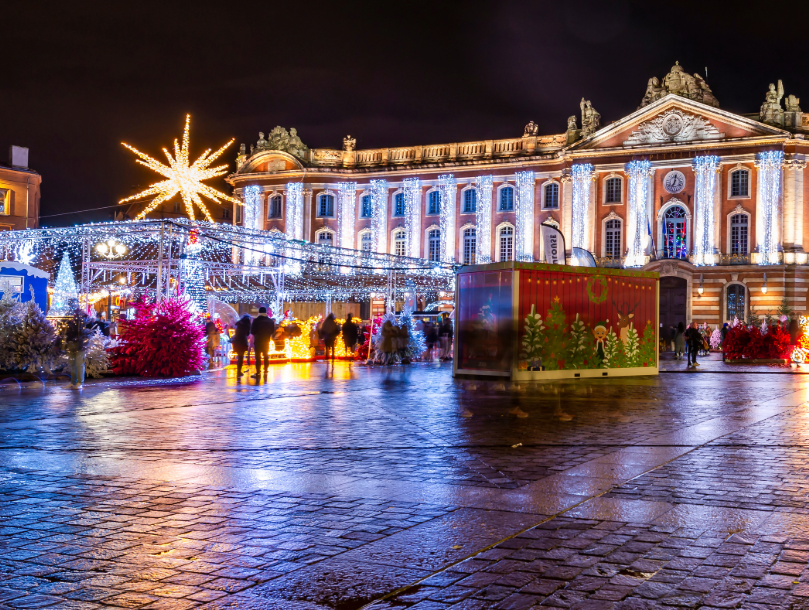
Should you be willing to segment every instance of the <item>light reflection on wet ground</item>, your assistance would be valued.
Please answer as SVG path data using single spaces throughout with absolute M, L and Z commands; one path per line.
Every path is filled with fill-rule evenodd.
M 803 599 L 800 573 L 788 584 L 778 574 L 790 569 L 809 524 L 809 489 L 806 459 L 809 379 L 799 375 L 664 374 L 659 377 L 519 384 L 496 381 L 454 381 L 448 365 L 372 368 L 357 365 L 310 363 L 273 366 L 265 379 L 237 378 L 232 369 L 185 380 L 98 379 L 77 393 L 53 383 L 0 386 L 0 607 L 115 607 L 354 608 L 427 578 L 407 593 L 380 602 L 378 607 L 477 608 L 587 603 L 670 604 L 732 601 L 759 602 L 768 594 L 780 604 Z M 742 562 L 768 563 L 758 577 L 735 575 L 726 556 L 730 543 Z M 683 560 L 708 547 L 714 550 L 696 563 Z M 754 580 L 739 593 L 731 585 L 741 577 Z M 726 542 L 733 535 L 747 542 Z

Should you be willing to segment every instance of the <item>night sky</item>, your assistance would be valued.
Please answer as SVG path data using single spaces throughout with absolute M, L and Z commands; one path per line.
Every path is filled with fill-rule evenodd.
M 307 146 L 340 148 L 345 134 L 356 136 L 358 148 L 519 137 L 529 119 L 538 122 L 540 134 L 562 133 L 568 116 L 578 114 L 581 96 L 591 100 L 605 125 L 637 109 L 651 75 L 663 78 L 677 59 L 688 73 L 708 71 L 707 81 L 725 110 L 757 113 L 769 83 L 782 78 L 786 93 L 804 98 L 804 109 L 809 111 L 806 29 L 809 3 L 674 2 L 515 2 L 299 2 L 183 3 L 163 2 L 20 2 L 4 4 L 0 88 L 0 157 L 5 162 L 9 144 L 30 147 L 30 166 L 43 176 L 42 216 L 109 206 L 156 180 L 156 175 L 136 164 L 121 140 L 163 160 L 160 150 L 181 135 L 185 113 L 192 113 L 192 157 L 233 137 L 237 140 L 224 159 L 232 165 L 240 142 L 251 143 L 277 125 L 296 128 Z M 111 218 L 113 209 L 41 219 L 50 226 Z M 229 191 L 223 180 L 211 185 Z

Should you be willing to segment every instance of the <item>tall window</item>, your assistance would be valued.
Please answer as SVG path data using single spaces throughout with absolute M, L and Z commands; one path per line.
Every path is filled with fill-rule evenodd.
M 329 246 L 333 246 L 333 233 L 329 231 L 322 231 L 317 234 L 317 243 L 320 245 Z M 330 257 L 322 254 L 318 255 L 318 263 L 321 265 L 328 265 L 332 263 Z
M 471 227 L 464 230 L 463 237 L 463 264 L 468 265 L 475 264 L 476 252 L 476 229 Z
M 731 241 L 730 248 L 730 253 L 737 255 L 745 255 L 748 251 L 748 216 L 745 214 L 734 214 L 730 220 L 730 228 L 731 232 L 730 237 Z
M 476 213 L 477 195 L 477 191 L 473 188 L 469 188 L 463 192 L 463 213 Z
M 621 257 L 621 220 L 617 219 L 606 221 L 605 230 L 605 256 L 610 258 L 617 259 Z
M 427 213 L 431 215 L 435 215 L 440 214 L 440 193 L 437 191 L 431 191 L 428 196 L 428 209 Z
M 231 210 L 227 208 L 223 208 L 222 211 L 222 219 L 225 220 L 230 220 L 231 216 Z
M 243 214 L 243 206 L 241 205 L 236 205 L 235 222 L 235 224 L 240 225 L 242 224 Z
M 404 194 L 400 192 L 394 196 L 394 216 L 405 216 L 405 207 Z
M 499 261 L 508 261 L 513 259 L 513 249 L 514 231 L 513 227 L 507 226 L 501 228 L 499 234 Z
M 361 212 L 360 216 L 363 218 L 369 218 L 372 216 L 372 212 L 371 199 L 370 195 L 366 195 L 361 198 Z
M 663 254 L 665 258 L 678 258 L 683 259 L 687 257 L 686 228 L 686 212 L 684 208 L 678 205 L 674 205 L 666 210 L 663 222 Z
M 621 194 L 622 188 L 622 180 L 616 177 L 607 179 L 605 183 L 605 203 L 620 203 L 622 200 Z
M 275 195 L 270 198 L 268 208 L 268 218 L 281 218 L 282 195 Z
M 745 300 L 746 300 L 745 287 L 738 284 L 733 284 L 728 286 L 726 291 L 727 311 L 726 320 L 732 320 L 739 317 L 739 320 L 744 320 L 746 315 Z
M 361 242 L 361 250 L 367 252 L 371 251 L 372 241 L 371 235 L 370 231 L 366 231 L 361 234 L 360 244 Z
M 394 234 L 394 254 L 398 256 L 406 256 L 406 230 L 397 230 Z
M 749 197 L 749 174 L 748 170 L 741 169 L 731 172 L 731 197 Z
M 319 198 L 318 215 L 322 217 L 330 217 L 334 216 L 334 196 L 330 194 L 321 194 Z
M 440 261 L 440 246 L 441 242 L 440 231 L 439 229 L 431 229 L 428 234 L 428 260 L 435 262 Z
M 559 209 L 559 185 L 556 183 L 549 183 L 544 188 L 544 207 L 547 209 Z
M 514 187 L 505 187 L 500 189 L 499 211 L 514 211 Z

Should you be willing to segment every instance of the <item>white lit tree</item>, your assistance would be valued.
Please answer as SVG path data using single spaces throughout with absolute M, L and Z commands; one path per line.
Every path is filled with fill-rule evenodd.
M 620 347 L 621 343 L 618 337 L 611 327 L 606 338 L 604 349 L 604 359 L 602 365 L 605 368 L 613 368 L 618 366 L 618 358 L 620 351 Z
M 78 305 L 78 293 L 70 262 L 69 254 L 65 253 L 61 261 L 55 284 L 51 302 L 51 306 L 48 312 L 48 317 L 64 317 L 69 315 L 75 310 Z
M 640 344 L 638 332 L 634 327 L 633 323 L 630 324 L 624 349 L 627 367 L 635 367 L 640 366 Z

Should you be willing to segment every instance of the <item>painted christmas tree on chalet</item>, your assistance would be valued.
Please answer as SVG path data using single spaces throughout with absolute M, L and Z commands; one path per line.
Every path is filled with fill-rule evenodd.
M 70 262 L 69 254 L 65 253 L 61 261 L 54 288 L 51 301 L 51 306 L 48 312 L 48 317 L 64 317 L 70 315 L 78 306 L 78 293 Z

